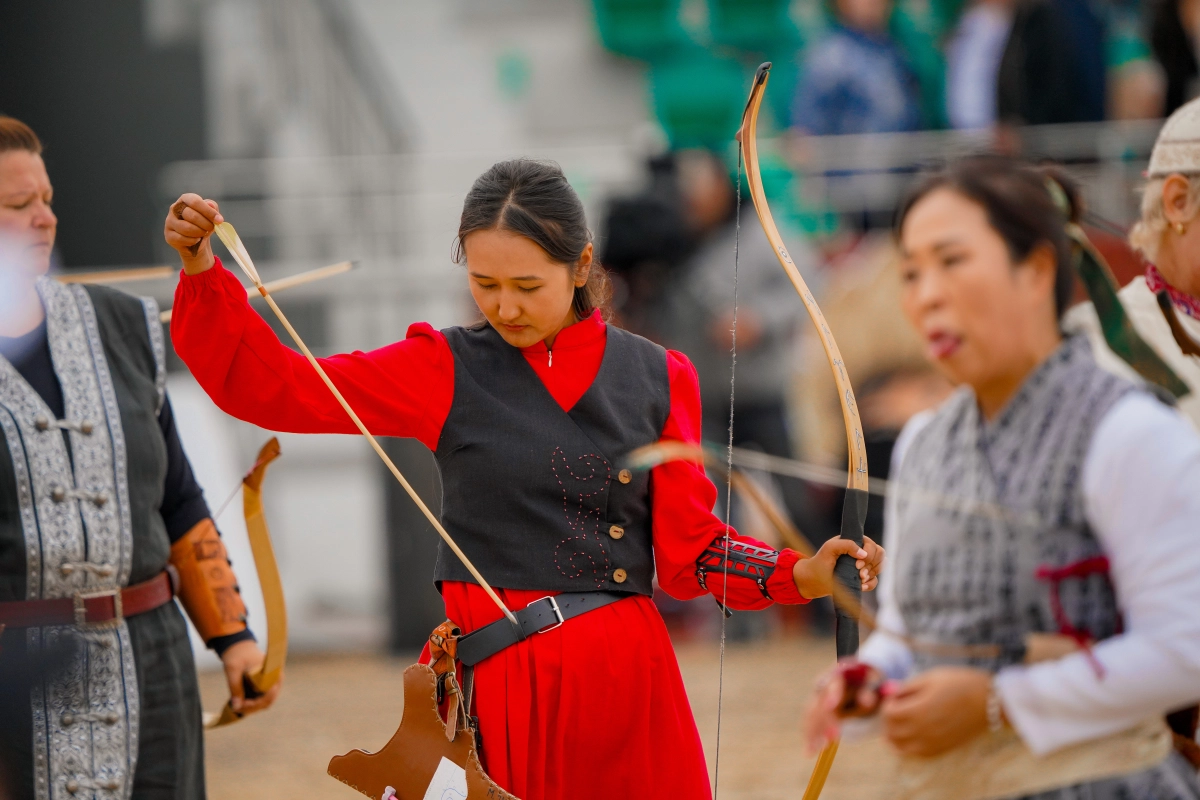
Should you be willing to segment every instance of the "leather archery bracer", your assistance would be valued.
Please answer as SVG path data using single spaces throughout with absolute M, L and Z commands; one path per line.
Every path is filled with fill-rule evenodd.
M 206 518 L 194 526 L 171 546 L 170 562 L 179 576 L 178 597 L 204 641 L 241 632 L 246 629 L 246 609 L 223 542 L 211 519 Z

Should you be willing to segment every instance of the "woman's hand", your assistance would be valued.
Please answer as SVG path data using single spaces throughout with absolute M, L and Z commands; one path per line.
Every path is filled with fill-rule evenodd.
M 832 593 L 834 579 L 833 570 L 839 556 L 848 555 L 855 558 L 863 592 L 872 590 L 878 585 L 878 577 L 884 561 L 885 550 L 868 537 L 864 537 L 864 545 L 860 548 L 851 541 L 839 537 L 827 540 L 812 558 L 800 558 L 793 570 L 793 578 L 800 594 L 808 600 L 826 596 Z
M 216 225 L 224 220 L 215 201 L 204 199 L 193 193 L 184 193 L 170 208 L 164 226 L 165 241 L 180 254 L 185 272 L 191 276 L 205 271 L 214 265 L 214 258 L 210 243 L 210 237 Z
M 231 706 L 235 712 L 243 716 L 268 708 L 280 694 L 282 678 L 263 695 L 253 698 L 246 698 L 244 680 L 259 670 L 265 659 L 265 655 L 253 640 L 242 640 L 228 647 L 221 656 L 231 695 Z
M 926 757 L 939 755 L 988 729 L 987 703 L 992 679 L 989 673 L 977 669 L 957 667 L 937 667 L 924 672 L 896 687 L 884 702 L 881 709 L 885 735 L 896 749 L 904 755 Z
M 837 739 L 840 735 L 840 720 L 849 717 L 863 717 L 871 715 L 878 711 L 885 676 L 874 667 L 852 660 L 838 662 L 817 680 L 817 687 L 804 714 L 803 732 L 807 752 L 811 756 L 821 749 L 826 742 Z

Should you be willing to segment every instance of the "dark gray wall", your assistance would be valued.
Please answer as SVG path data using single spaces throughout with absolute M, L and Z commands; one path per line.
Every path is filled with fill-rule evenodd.
M 393 653 L 411 653 L 423 647 L 432 629 L 445 620 L 444 604 L 433 583 L 433 574 L 440 537 L 389 471 L 381 465 L 381 475 L 387 487 L 387 521 L 389 648 Z M 389 439 L 384 442 L 385 450 L 436 516 L 441 514 L 441 482 L 436 460 L 431 452 L 420 442 L 410 439 Z
M 65 266 L 152 264 L 165 210 L 154 189 L 160 168 L 171 161 L 205 156 L 203 76 L 199 48 L 192 42 L 156 48 L 146 41 L 141 0 L 0 0 L 0 112 L 22 119 L 36 131 L 46 146 L 45 158 L 55 190 L 55 210 L 59 217 L 58 256 Z

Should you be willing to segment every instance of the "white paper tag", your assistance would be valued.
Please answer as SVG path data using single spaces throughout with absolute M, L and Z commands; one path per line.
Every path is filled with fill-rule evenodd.
M 467 782 L 466 773 L 464 769 L 443 756 L 422 800 L 467 800 Z

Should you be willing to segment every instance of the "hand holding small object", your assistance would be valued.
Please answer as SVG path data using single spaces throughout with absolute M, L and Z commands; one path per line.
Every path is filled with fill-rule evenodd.
M 845 718 L 870 716 L 878 712 L 883 698 L 893 690 L 895 682 L 886 680 L 882 672 L 869 665 L 851 658 L 840 661 L 821 676 L 805 713 L 803 726 L 806 749 L 809 755 L 815 754 L 828 742 L 840 738 L 840 721 Z
M 212 267 L 215 262 L 209 239 L 216 229 L 216 225 L 225 222 L 216 201 L 205 199 L 194 193 L 185 193 L 171 206 L 164 224 L 164 236 L 168 244 L 180 254 L 185 272 L 189 275 L 199 274 Z
M 255 642 L 248 640 L 237 642 L 226 649 L 222 654 L 221 658 L 231 695 L 231 707 L 241 717 L 270 707 L 277 698 L 281 690 L 282 678 L 263 694 L 255 696 L 247 696 L 246 687 L 250 685 L 250 676 L 258 673 L 265 660 L 265 655 Z

